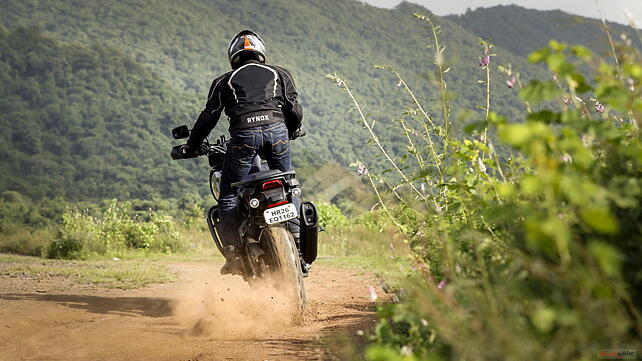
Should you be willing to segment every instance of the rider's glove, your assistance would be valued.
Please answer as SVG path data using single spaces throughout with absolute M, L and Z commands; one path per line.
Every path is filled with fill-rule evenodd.
M 307 132 L 304 126 L 302 124 L 300 127 L 291 132 L 290 131 L 289 138 L 291 140 L 293 140 L 304 136 Z
M 179 152 L 182 157 L 189 157 L 194 156 L 194 152 L 191 148 L 191 147 L 186 144 L 184 145 L 183 145 L 179 148 Z

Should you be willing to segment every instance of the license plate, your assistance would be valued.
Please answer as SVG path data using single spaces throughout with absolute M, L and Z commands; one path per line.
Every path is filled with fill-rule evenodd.
M 271 224 L 283 222 L 297 217 L 298 213 L 295 205 L 291 203 L 284 205 L 265 210 L 264 213 L 264 218 L 267 224 Z

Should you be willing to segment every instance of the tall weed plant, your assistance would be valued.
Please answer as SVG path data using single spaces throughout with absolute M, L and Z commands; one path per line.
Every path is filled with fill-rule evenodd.
M 508 64 L 499 65 L 491 43 L 481 39 L 478 57 L 480 77 L 477 83 L 485 101 L 477 107 L 478 121 L 466 124 L 453 124 L 448 94 L 445 46 L 440 43 L 441 28 L 426 16 L 414 15 L 428 26 L 434 57 L 434 86 L 441 96 L 429 107 L 416 95 L 396 69 L 386 64 L 378 67 L 391 72 L 398 87 L 408 95 L 409 104 L 397 122 L 408 141 L 407 154 L 395 154 L 385 146 L 346 80 L 335 74 L 329 75 L 353 102 L 358 117 L 371 141 L 390 167 L 376 171 L 357 161 L 358 172 L 371 184 L 387 223 L 395 226 L 411 245 L 413 266 L 404 277 L 398 303 L 380 305 L 380 318 L 366 356 L 370 360 L 594 360 L 601 350 L 632 349 L 642 352 L 642 220 L 640 204 L 642 197 L 642 144 L 638 125 L 642 117 L 642 57 L 626 38 L 619 44 L 611 42 L 614 59 L 603 61 L 586 48 L 551 41 L 548 47 L 530 54 L 529 61 L 549 68 L 551 79 L 524 79 Z M 526 111 L 521 119 L 507 119 L 493 105 L 491 82 L 501 82 L 518 92 Z M 455 134 L 452 129 L 463 129 L 465 134 Z
M 61 221 L 55 231 L 55 239 L 48 245 L 47 256 L 51 258 L 61 258 L 80 259 L 95 255 L 118 255 L 128 250 L 141 250 L 168 253 L 182 251 L 182 244 L 176 226 L 170 216 L 160 215 L 153 211 L 141 213 L 132 213 L 130 203 L 112 201 L 101 216 L 96 216 L 77 210 L 70 210 L 64 213 Z

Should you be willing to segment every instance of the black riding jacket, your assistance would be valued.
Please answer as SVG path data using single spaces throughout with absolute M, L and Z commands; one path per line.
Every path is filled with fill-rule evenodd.
M 217 123 L 223 110 L 230 120 L 229 131 L 244 129 L 279 122 L 285 122 L 290 134 L 300 127 L 302 119 L 302 109 L 297 100 L 298 95 L 296 91 L 294 82 L 289 72 L 283 68 L 250 60 L 236 69 L 216 78 L 212 83 L 205 108 L 199 116 L 191 133 L 187 143 L 191 149 L 197 149 Z

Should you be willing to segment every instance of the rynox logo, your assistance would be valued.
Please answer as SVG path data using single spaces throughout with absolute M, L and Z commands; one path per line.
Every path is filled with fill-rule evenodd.
M 247 116 L 246 121 L 249 125 L 249 123 L 261 122 L 259 121 L 265 121 L 269 120 L 269 115 L 257 115 L 259 116 L 248 117 Z

